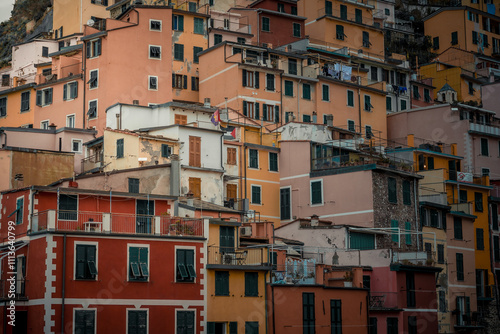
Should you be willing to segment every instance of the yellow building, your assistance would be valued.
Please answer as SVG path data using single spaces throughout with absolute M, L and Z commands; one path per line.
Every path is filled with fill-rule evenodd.
M 21 127 L 32 128 L 34 123 L 35 90 L 35 83 L 28 84 L 22 85 L 6 90 L 0 92 L 0 127 Z
M 96 28 L 103 31 L 105 27 L 105 19 L 110 16 L 108 11 L 106 10 L 107 6 L 120 1 L 114 0 L 70 1 L 63 0 L 53 0 L 53 24 L 54 38 L 58 39 L 75 34 L 83 33 L 84 25 L 92 24 Z
M 207 304 L 207 323 L 208 333 L 257 333 L 266 333 L 266 316 L 265 284 L 268 272 L 272 269 L 268 259 L 268 248 L 241 248 L 239 244 L 240 227 L 241 223 L 236 221 L 221 219 L 211 219 L 209 226 L 208 255 L 206 264 Z

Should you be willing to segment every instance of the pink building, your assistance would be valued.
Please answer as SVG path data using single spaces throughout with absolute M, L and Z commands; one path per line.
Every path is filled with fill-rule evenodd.
M 411 92 L 410 91 L 411 108 L 416 108 L 430 106 L 434 104 L 434 92 L 435 88 L 432 84 L 432 79 L 425 79 L 421 80 L 410 80 Z

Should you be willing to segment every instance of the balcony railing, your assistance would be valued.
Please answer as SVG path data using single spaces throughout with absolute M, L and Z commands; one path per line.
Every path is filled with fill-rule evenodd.
M 49 231 L 87 232 L 98 233 L 127 234 L 154 235 L 169 236 L 204 237 L 204 228 L 202 219 L 196 219 L 160 216 L 113 213 L 73 211 L 68 211 L 46 210 L 32 215 L 32 232 Z
M 232 209 L 241 211 L 245 210 L 245 199 L 244 199 L 224 198 L 224 207 Z
M 45 84 L 58 81 L 58 80 L 73 76 L 78 75 L 82 73 L 82 63 L 76 63 L 66 66 L 52 69 L 51 74 L 38 74 L 36 80 L 37 84 Z
M 103 154 L 102 152 L 90 156 L 86 158 L 82 159 L 82 172 L 84 172 L 99 168 L 103 166 L 104 159 L 103 161 Z
M 469 131 L 477 132 L 478 133 L 488 135 L 500 136 L 500 127 L 497 127 L 486 125 L 474 123 L 469 123 Z
M 398 307 L 398 292 L 375 292 L 371 291 L 370 294 L 369 306 L 370 310 L 376 310 L 397 309 Z
M 270 266 L 268 259 L 268 253 L 267 248 L 240 248 L 228 247 L 208 246 L 208 265 L 235 266 Z
M 14 274 L 13 280 L 5 279 L 7 280 L 0 280 L 0 300 L 12 299 L 23 300 L 27 299 L 25 291 L 27 280 L 25 279 L 17 279 Z M 11 297 L 14 296 L 14 298 Z
M 466 203 L 455 203 L 449 204 L 451 207 L 451 211 L 460 212 L 462 212 L 466 214 L 473 214 L 472 206 L 473 202 L 468 202 Z

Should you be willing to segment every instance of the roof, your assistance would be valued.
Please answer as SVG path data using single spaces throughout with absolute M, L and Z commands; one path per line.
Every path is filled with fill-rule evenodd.
M 76 44 L 78 45 L 68 46 L 70 47 L 65 47 L 58 51 L 50 54 L 47 56 L 52 57 L 68 53 L 72 52 L 77 51 L 83 48 L 83 44 Z
M 24 132 L 41 133 L 54 134 L 67 131 L 68 132 L 75 132 L 91 134 L 97 134 L 97 131 L 92 129 L 87 129 L 75 128 L 65 127 L 57 129 L 51 130 L 53 129 L 42 129 L 30 128 L 10 127 L 0 127 L 0 131 Z
M 444 83 L 446 84 L 438 91 L 438 93 L 440 92 L 451 91 L 449 90 L 456 92 L 448 83 Z
M 232 213 L 234 213 L 239 215 L 243 212 L 229 208 L 223 206 L 208 202 L 197 199 L 192 199 L 188 200 L 187 198 L 179 198 L 179 206 L 188 209 L 204 211 L 202 210 Z M 192 201 L 192 204 L 189 202 Z
M 153 108 L 165 107 L 180 108 L 209 113 L 213 113 L 220 108 L 214 107 L 206 107 L 202 104 L 198 103 L 191 103 L 175 101 L 165 103 L 161 104 L 157 104 L 152 106 L 144 106 L 132 104 L 122 103 L 118 102 L 106 108 L 106 113 L 110 109 L 116 106 L 132 106 L 138 108 L 155 109 Z
M 267 14 L 281 16 L 301 21 L 304 21 L 308 18 L 300 16 L 287 13 L 261 8 L 248 8 L 250 7 L 244 8 L 234 7 L 229 9 L 229 11 L 234 10 L 249 11 L 253 11 L 265 13 Z
M 36 83 L 31 83 L 23 85 L 6 90 L 0 91 L 0 96 L 2 95 L 6 95 L 10 93 L 12 93 L 18 91 L 26 90 L 32 88 L 34 88 L 35 84 Z
M 105 36 L 107 35 L 107 31 L 99 31 L 99 32 L 85 36 L 80 39 L 83 41 L 85 41 L 100 37 Z
M 177 142 L 179 140 L 177 139 L 176 139 L 165 137 L 161 135 L 153 135 L 145 133 L 141 133 L 140 131 L 133 131 L 127 130 L 113 129 L 108 127 L 107 129 L 106 127 L 106 131 L 118 133 L 135 136 L 138 137 L 143 137 L 151 139 L 155 139 L 173 141 Z

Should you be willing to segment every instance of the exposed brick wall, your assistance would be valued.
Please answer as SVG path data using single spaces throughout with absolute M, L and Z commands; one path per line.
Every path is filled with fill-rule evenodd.
M 377 170 L 373 172 L 373 181 L 372 185 L 373 189 L 374 225 L 375 228 L 391 228 L 391 220 L 397 220 L 401 229 L 405 229 L 405 222 L 410 222 L 412 231 L 416 231 L 416 219 L 414 198 L 415 194 L 413 178 L 394 173 Z M 397 183 L 397 203 L 393 203 L 389 202 L 388 185 L 388 177 L 392 177 L 396 179 Z M 377 248 L 398 248 L 398 244 L 391 241 L 391 235 L 377 236 Z M 401 251 L 413 251 L 417 249 L 417 239 L 416 235 L 411 235 L 411 245 L 406 245 L 406 236 L 401 234 Z M 407 179 L 411 184 L 411 205 L 407 205 L 403 204 L 403 180 Z

